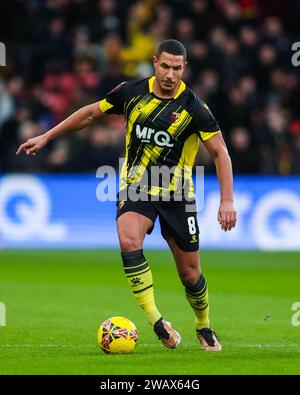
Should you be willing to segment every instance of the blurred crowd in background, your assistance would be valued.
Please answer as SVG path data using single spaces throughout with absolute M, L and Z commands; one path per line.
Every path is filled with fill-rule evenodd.
M 157 46 L 163 39 L 174 38 L 180 40 L 186 47 L 188 55 L 188 67 L 183 80 L 208 104 L 218 121 L 229 149 L 235 174 L 300 174 L 300 67 L 294 67 L 291 62 L 291 47 L 293 42 L 300 41 L 300 0 L 174 0 L 170 1 L 154 0 L 11 0 L 0 11 L 0 39 L 7 47 L 7 67 L 0 67 L 0 172 L 94 172 L 103 164 L 118 167 L 119 157 L 124 156 L 124 124 L 122 116 L 108 116 L 92 127 L 52 142 L 34 157 L 24 155 L 16 157 L 15 152 L 20 143 L 50 129 L 80 107 L 99 100 L 120 82 L 137 78 L 144 78 L 153 74 L 152 58 Z M 214 171 L 213 162 L 202 146 L 196 159 L 198 164 L 204 164 L 207 171 Z

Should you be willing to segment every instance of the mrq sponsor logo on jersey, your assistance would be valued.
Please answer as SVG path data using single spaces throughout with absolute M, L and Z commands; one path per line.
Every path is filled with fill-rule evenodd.
M 171 143 L 172 139 L 169 133 L 165 131 L 157 131 L 154 129 L 146 127 L 147 126 L 141 127 L 138 123 L 136 126 L 136 134 L 137 138 L 141 140 L 141 142 L 147 143 L 151 143 L 154 142 L 157 146 L 164 147 L 173 147 L 175 143 Z

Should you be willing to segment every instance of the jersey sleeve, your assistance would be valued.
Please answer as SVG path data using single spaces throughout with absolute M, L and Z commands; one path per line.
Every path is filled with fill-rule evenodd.
M 108 114 L 123 114 L 126 101 L 127 82 L 122 82 L 106 95 L 106 97 L 99 102 L 99 106 L 101 111 Z
M 195 112 L 195 131 L 202 141 L 206 141 L 207 140 L 215 135 L 220 132 L 220 126 L 211 112 L 207 104 L 199 99 L 197 102 Z

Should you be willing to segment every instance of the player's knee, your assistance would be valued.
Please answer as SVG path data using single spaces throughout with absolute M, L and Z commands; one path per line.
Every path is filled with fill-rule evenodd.
M 138 250 L 142 248 L 141 243 L 137 238 L 135 238 L 127 236 L 120 236 L 119 243 L 120 241 L 120 247 L 122 252 L 130 252 Z
M 180 277 L 182 284 L 186 287 L 192 287 L 196 284 L 199 279 L 201 274 L 199 271 L 199 269 L 194 269 L 188 268 L 190 269 L 185 270 L 180 273 Z

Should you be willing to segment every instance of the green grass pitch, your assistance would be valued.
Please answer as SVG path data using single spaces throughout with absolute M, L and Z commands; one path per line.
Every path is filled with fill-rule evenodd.
M 120 255 L 117 250 L 77 251 L 17 251 L 2 250 L 0 254 L 0 301 L 6 305 L 6 326 L 0 327 L 0 374 L 214 374 L 300 374 L 300 326 L 296 327 L 291 324 L 293 302 L 300 301 L 300 264 L 299 253 L 223 252 L 201 252 L 203 272 L 208 283 L 212 326 L 221 336 L 223 351 L 219 353 L 206 353 L 200 350 L 193 328 L 193 314 L 186 299 L 170 253 L 166 251 L 145 251 L 152 268 L 157 304 L 163 314 L 182 335 L 183 340 L 178 350 L 165 349 L 156 338 L 130 291 L 121 264 Z M 138 345 L 131 355 L 107 355 L 98 349 L 96 335 L 99 324 L 108 317 L 122 315 L 132 320 L 138 328 Z

